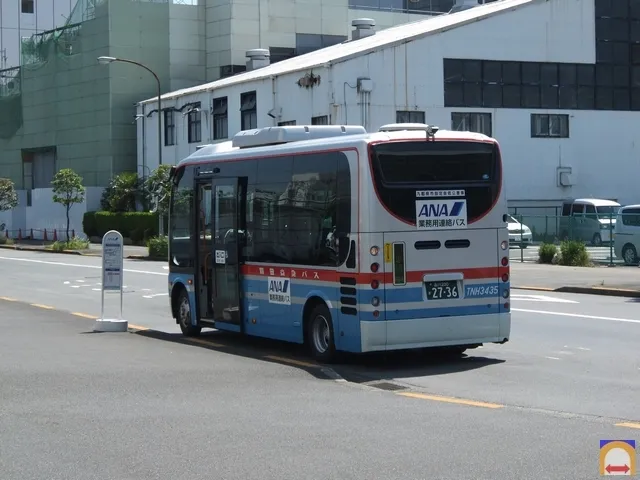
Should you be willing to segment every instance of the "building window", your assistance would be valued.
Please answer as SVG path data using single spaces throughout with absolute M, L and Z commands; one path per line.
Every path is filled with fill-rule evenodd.
M 455 0 L 348 0 L 349 8 L 353 9 L 374 10 L 393 11 L 416 14 L 431 14 L 446 13 L 450 11 L 454 5 Z M 484 0 L 488 3 L 496 0 Z
M 425 111 L 396 111 L 396 123 L 425 123 Z
M 227 97 L 221 97 L 213 100 L 213 139 L 216 140 L 228 138 L 228 112 Z
M 294 120 L 290 121 L 286 121 L 278 122 L 278 126 L 294 126 L 296 125 L 296 121 Z
M 192 143 L 201 142 L 201 117 L 200 104 L 199 102 L 190 108 L 188 115 L 188 142 Z
M 241 94 L 241 130 L 257 129 L 257 110 L 256 91 L 246 92 Z
M 296 33 L 296 55 L 300 55 L 338 44 L 348 40 L 348 36 L 336 35 L 316 34 Z
M 322 116 L 311 117 L 311 124 L 314 125 L 329 125 L 329 117 L 326 115 Z
M 296 56 L 296 52 L 295 48 L 277 47 L 269 47 L 270 55 L 270 62 L 271 64 L 279 62 Z
M 175 145 L 176 141 L 175 116 L 175 112 L 172 110 L 164 110 L 164 146 L 170 146 Z
M 21 5 L 21 13 L 27 14 L 31 14 L 35 13 L 35 0 L 22 0 Z
M 219 69 L 220 74 L 220 78 L 224 78 L 232 76 L 246 71 L 246 65 L 226 65 L 224 66 L 220 66 Z
M 569 138 L 569 116 L 564 114 L 531 114 L 531 136 L 535 138 L 545 137 L 546 138 Z
M 488 136 L 492 136 L 492 118 L 491 113 L 459 112 L 453 112 L 451 115 L 451 120 L 452 130 L 459 131 L 464 131 L 480 133 Z

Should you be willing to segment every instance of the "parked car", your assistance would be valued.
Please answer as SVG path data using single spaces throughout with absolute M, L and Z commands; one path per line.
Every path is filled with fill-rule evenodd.
M 563 202 L 563 206 L 562 215 L 560 219 L 560 240 L 568 239 L 588 242 L 595 246 L 599 246 L 603 243 L 612 241 L 612 235 L 616 220 L 616 214 L 621 205 L 615 201 L 600 199 L 576 199 Z
M 509 237 L 509 241 L 510 245 L 517 245 L 523 248 L 525 248 L 532 243 L 532 233 L 529 227 L 521 223 L 511 215 L 507 215 L 507 225 Z
M 626 265 L 638 265 L 640 258 L 637 253 L 640 251 L 640 203 L 633 205 L 627 205 L 619 209 L 616 220 L 614 232 L 615 232 L 614 248 L 615 256 L 623 260 Z

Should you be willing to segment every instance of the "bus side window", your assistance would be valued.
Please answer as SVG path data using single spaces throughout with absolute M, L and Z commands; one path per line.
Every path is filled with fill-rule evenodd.
M 351 179 L 349 161 L 345 153 L 339 152 L 337 171 L 336 206 L 335 234 L 337 238 L 338 260 L 338 265 L 342 265 L 346 260 L 350 249 L 351 217 L 352 213 L 351 204 Z

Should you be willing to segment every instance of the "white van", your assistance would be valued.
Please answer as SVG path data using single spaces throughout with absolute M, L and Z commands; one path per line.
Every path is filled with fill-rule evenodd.
M 615 237 L 614 246 L 615 256 L 623 260 L 626 265 L 637 265 L 639 262 L 638 251 L 640 251 L 640 204 L 625 206 L 619 209 L 617 216 L 615 227 Z
M 590 199 L 576 199 L 563 202 L 562 216 L 560 219 L 560 239 L 566 239 L 577 240 L 589 243 L 594 246 L 599 246 L 612 240 L 612 234 L 616 221 L 616 214 L 621 205 L 615 201 L 600 199 Z

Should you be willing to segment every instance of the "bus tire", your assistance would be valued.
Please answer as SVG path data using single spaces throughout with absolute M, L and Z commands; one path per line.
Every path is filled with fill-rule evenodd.
M 191 311 L 188 293 L 183 287 L 177 297 L 176 312 L 176 318 L 183 334 L 188 337 L 198 337 L 201 331 L 201 327 L 191 325 Z
M 335 348 L 334 333 L 331 314 L 327 306 L 323 303 L 318 303 L 310 312 L 306 321 L 307 342 L 312 355 L 317 360 L 323 362 L 331 362 L 335 357 L 336 352 Z

